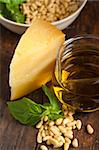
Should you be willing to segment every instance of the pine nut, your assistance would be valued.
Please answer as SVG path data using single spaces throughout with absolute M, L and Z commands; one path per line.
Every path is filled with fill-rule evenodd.
M 37 129 L 41 128 L 41 127 L 43 123 L 42 119 L 36 126 L 36 128 L 39 128 Z
M 81 120 L 77 120 L 76 126 L 78 130 L 80 130 L 82 125 L 82 124 Z
M 45 116 L 44 119 L 45 122 L 48 121 L 48 116 Z
M 44 128 L 44 126 L 42 125 L 39 130 L 40 133 Z
M 74 124 L 72 128 L 75 129 L 76 129 L 76 126 Z
M 50 139 L 51 137 L 52 136 L 47 136 L 43 138 L 43 141 L 46 141 Z
M 89 134 L 93 134 L 94 130 L 90 124 L 88 124 L 87 127 L 87 131 Z
M 56 148 L 62 147 L 63 143 L 62 141 L 60 142 L 56 145 L 53 147 Z
M 54 146 L 58 145 L 58 141 L 55 139 L 51 137 L 49 140 L 51 144 L 55 145 Z
M 67 123 L 68 128 L 69 127 L 73 127 L 76 123 L 76 121 L 71 122 Z
M 70 119 L 66 118 L 64 119 L 62 124 L 65 125 L 70 122 Z
M 44 1 L 46 6 L 48 5 L 49 1 L 50 0 L 46 0 Z
M 35 2 L 37 6 L 41 6 L 41 3 L 37 1 Z
M 56 120 L 56 125 L 61 125 L 61 124 L 63 120 L 63 118 L 60 118 Z
M 69 143 L 65 143 L 64 146 L 64 150 L 68 150 L 70 145 Z
M 64 126 L 58 126 L 58 127 L 63 134 L 66 133 L 66 130 Z
M 67 117 L 70 121 L 71 122 L 75 121 L 74 120 L 73 116 L 69 116 Z
M 60 139 L 60 136 L 54 135 L 54 139 L 56 139 L 59 143 Z
M 55 135 L 54 138 L 59 142 L 63 141 L 61 142 L 65 143 L 65 138 L 63 136 L 59 136 Z
M 33 3 L 32 5 L 35 10 L 37 9 L 37 6 Z
M 45 131 L 46 136 L 49 136 L 49 132 L 50 131 L 46 130 Z
M 38 143 L 42 143 L 42 137 L 40 131 L 37 136 L 37 141 Z
M 61 140 L 64 144 L 65 142 L 65 140 L 63 136 L 58 137 L 60 138 L 60 142 Z
M 47 135 L 46 134 L 45 130 L 42 130 L 41 134 L 43 138 Z
M 55 135 L 60 135 L 60 132 L 57 126 L 51 126 L 50 129 Z
M 49 131 L 50 136 L 54 136 L 54 133 L 51 131 Z
M 48 139 L 46 142 L 47 145 L 51 145 L 50 141 Z
M 48 126 L 46 124 L 44 128 L 46 131 L 48 128 Z
M 48 149 L 45 145 L 41 145 L 40 149 L 43 150 L 48 150 Z
M 73 139 L 73 132 L 71 131 L 67 131 L 69 132 L 64 133 L 64 136 L 70 138 L 68 139 Z
M 78 140 L 75 138 L 72 142 L 73 147 L 77 148 L 78 146 Z
M 34 0 L 28 0 L 20 6 L 23 13 L 24 14 L 26 15 L 26 19 L 25 23 L 30 24 L 32 21 L 33 20 L 37 18 L 43 18 L 42 15 L 38 15 L 41 13 L 41 14 L 45 14 L 45 18 L 43 19 L 47 20 L 50 20 L 52 22 L 56 20 L 56 21 L 60 19 L 62 19 L 68 16 L 77 10 L 79 6 L 80 2 L 79 1 L 79 4 L 77 0 L 65 0 L 67 1 L 59 0 L 50 0 L 52 1 L 46 0 L 38 0 L 40 1 Z M 67 106 L 63 105 L 63 109 L 69 111 Z M 47 13 L 49 13 L 50 14 L 48 18 Z M 31 16 L 30 18 L 30 14 L 32 14 Z M 53 17 L 50 16 L 53 15 Z
M 71 144 L 71 140 L 69 138 L 65 137 L 65 139 L 66 143 L 67 143 Z
M 72 130 L 72 127 L 67 127 L 65 128 L 68 132 L 68 130 Z
M 49 126 L 53 126 L 54 125 L 54 121 L 50 121 L 49 124 Z

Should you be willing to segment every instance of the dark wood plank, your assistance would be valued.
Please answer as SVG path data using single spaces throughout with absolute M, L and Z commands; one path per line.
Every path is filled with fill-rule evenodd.
M 31 127 L 27 127 L 18 123 L 15 119 L 13 119 L 9 113 L 9 112 L 6 105 L 6 101 L 9 100 L 10 92 L 8 84 L 8 80 L 9 66 L 15 48 L 20 38 L 20 36 L 14 33 L 13 33 L 1 26 L 0 31 L 0 82 L 0 150 L 38 150 L 39 146 L 36 142 L 36 137 L 37 131 L 35 128 Z M 80 15 L 75 21 L 73 24 L 63 31 L 66 35 L 66 39 L 72 37 L 76 35 L 86 34 L 91 34 L 99 36 L 99 2 L 97 1 L 89 1 L 84 9 Z M 80 118 L 82 120 L 83 124 L 83 128 L 78 133 L 75 129 L 74 135 L 79 139 L 79 148 L 76 149 L 79 150 L 98 150 L 99 148 L 99 112 L 93 112 L 95 113 L 85 114 L 76 114 L 76 118 Z M 41 89 L 38 90 L 28 95 L 28 97 L 32 98 L 37 102 L 41 102 L 41 103 L 46 100 L 45 99 Z M 85 127 L 87 123 L 91 123 L 95 129 L 95 133 L 92 136 L 87 134 Z M 71 146 L 70 150 L 74 149 Z M 54 149 L 50 147 L 50 150 Z

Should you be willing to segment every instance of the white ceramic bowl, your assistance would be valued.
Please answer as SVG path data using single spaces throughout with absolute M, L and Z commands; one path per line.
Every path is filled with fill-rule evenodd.
M 5 17 L 0 16 L 0 22 L 3 26 L 12 31 L 16 33 L 21 34 L 30 26 L 26 24 L 17 23 L 8 19 L 4 18 Z M 52 24 L 56 26 L 61 30 L 62 30 L 69 26 L 78 16 L 85 5 L 87 1 L 88 0 L 83 0 L 82 4 L 81 5 L 78 10 L 69 16 L 61 20 L 53 22 Z

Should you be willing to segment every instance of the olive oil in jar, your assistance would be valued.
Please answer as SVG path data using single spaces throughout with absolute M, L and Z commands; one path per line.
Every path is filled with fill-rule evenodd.
M 59 100 L 63 103 L 73 107 L 75 109 L 79 111 L 91 112 L 92 111 L 99 110 L 99 49 L 96 49 L 96 47 L 83 45 L 83 47 L 75 47 L 78 48 L 77 50 L 70 52 L 70 50 L 66 52 L 66 50 L 63 52 L 61 54 L 57 63 L 56 64 L 55 75 L 53 78 L 53 85 L 54 91 Z

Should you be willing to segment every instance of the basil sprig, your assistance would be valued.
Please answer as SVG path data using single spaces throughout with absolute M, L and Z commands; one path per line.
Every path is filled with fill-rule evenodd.
M 24 15 L 22 11 L 21 13 L 20 5 L 27 0 L 0 0 L 0 15 L 5 17 L 5 18 L 9 19 L 18 23 L 24 23 L 25 21 L 25 15 Z
M 13 117 L 21 123 L 27 125 L 32 125 L 30 126 L 34 125 L 40 121 L 42 117 L 46 116 L 46 115 L 50 118 L 48 119 L 55 120 L 59 118 L 59 117 L 63 117 L 63 114 L 61 110 L 58 102 L 53 92 L 48 89 L 47 86 L 44 85 L 42 88 L 44 92 L 47 96 L 50 102 L 51 103 L 46 103 L 42 105 L 40 104 L 38 104 L 31 100 L 27 98 L 23 98 L 17 101 L 11 102 L 7 102 L 8 106 L 8 108 Z

